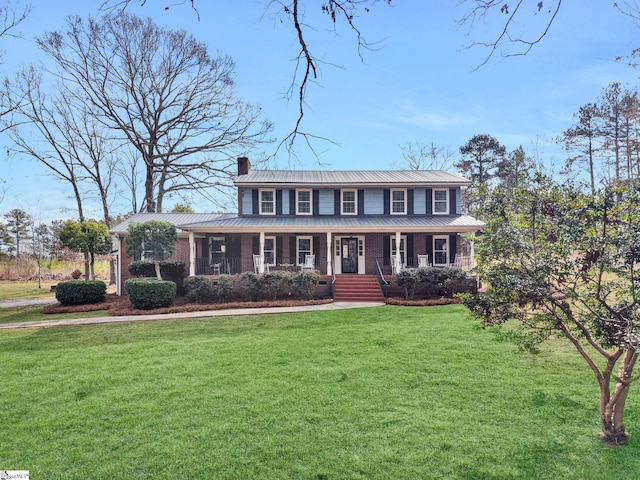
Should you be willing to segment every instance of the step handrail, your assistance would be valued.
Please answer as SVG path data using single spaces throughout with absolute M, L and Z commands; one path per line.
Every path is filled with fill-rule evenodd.
M 381 267 L 377 258 L 375 262 L 376 266 L 376 276 L 380 287 L 382 292 L 385 299 L 388 297 L 388 288 L 390 284 L 389 283 L 384 277 Z

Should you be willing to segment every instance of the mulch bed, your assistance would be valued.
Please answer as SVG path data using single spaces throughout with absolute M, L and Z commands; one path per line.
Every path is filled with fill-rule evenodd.
M 332 299 L 310 300 L 290 300 L 268 301 L 215 303 L 199 304 L 189 303 L 186 297 L 176 297 L 171 307 L 143 310 L 134 308 L 126 295 L 118 296 L 114 294 L 106 294 L 104 302 L 95 304 L 63 306 L 59 303 L 45 306 L 44 313 L 48 314 L 71 313 L 77 313 L 106 310 L 113 316 L 157 314 L 167 314 L 185 312 L 228 309 L 278 307 L 309 305 L 317 305 L 331 303 Z M 445 298 L 414 300 L 407 300 L 400 298 L 391 297 L 386 299 L 386 304 L 405 306 L 427 306 L 444 305 L 461 302 L 459 298 Z

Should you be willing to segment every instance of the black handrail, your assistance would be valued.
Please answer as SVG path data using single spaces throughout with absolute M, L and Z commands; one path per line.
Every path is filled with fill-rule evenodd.
M 378 260 L 376 258 L 376 276 L 378 280 L 379 285 L 382 291 L 383 295 L 385 299 L 388 297 L 388 290 L 389 282 L 385 280 L 383 273 Z

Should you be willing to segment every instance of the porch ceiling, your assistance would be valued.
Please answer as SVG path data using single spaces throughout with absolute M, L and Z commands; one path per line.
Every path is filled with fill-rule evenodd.
M 394 232 L 398 231 L 407 232 L 474 232 L 483 228 L 485 224 L 471 216 L 461 215 L 421 216 L 369 216 L 314 216 L 310 217 L 290 216 L 248 216 L 228 218 L 202 222 L 178 225 L 180 229 L 193 232 L 240 233 L 245 233 L 261 231 L 276 231 L 282 233 L 306 232 L 311 233 L 324 233 L 328 231 L 340 233 L 353 233 L 358 232 L 367 233 Z

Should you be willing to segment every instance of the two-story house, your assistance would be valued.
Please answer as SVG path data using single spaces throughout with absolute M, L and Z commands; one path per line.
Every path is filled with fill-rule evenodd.
M 260 273 L 276 269 L 291 270 L 313 268 L 323 275 L 373 275 L 377 272 L 392 276 L 398 268 L 418 266 L 418 259 L 434 266 L 455 264 L 469 269 L 473 246 L 463 238 L 463 234 L 477 232 L 485 224 L 461 212 L 462 191 L 470 182 L 462 177 L 442 171 L 391 170 L 387 171 L 340 171 L 252 170 L 249 159 L 242 157 L 238 160 L 238 174 L 234 182 L 238 192 L 238 215 L 156 214 L 139 214 L 114 228 L 111 233 L 124 237 L 129 222 L 163 218 L 174 223 L 179 229 L 181 240 L 173 259 L 182 259 L 188 265 L 190 275 L 234 274 L 249 271 Z M 132 259 L 121 258 L 120 266 L 125 269 Z

